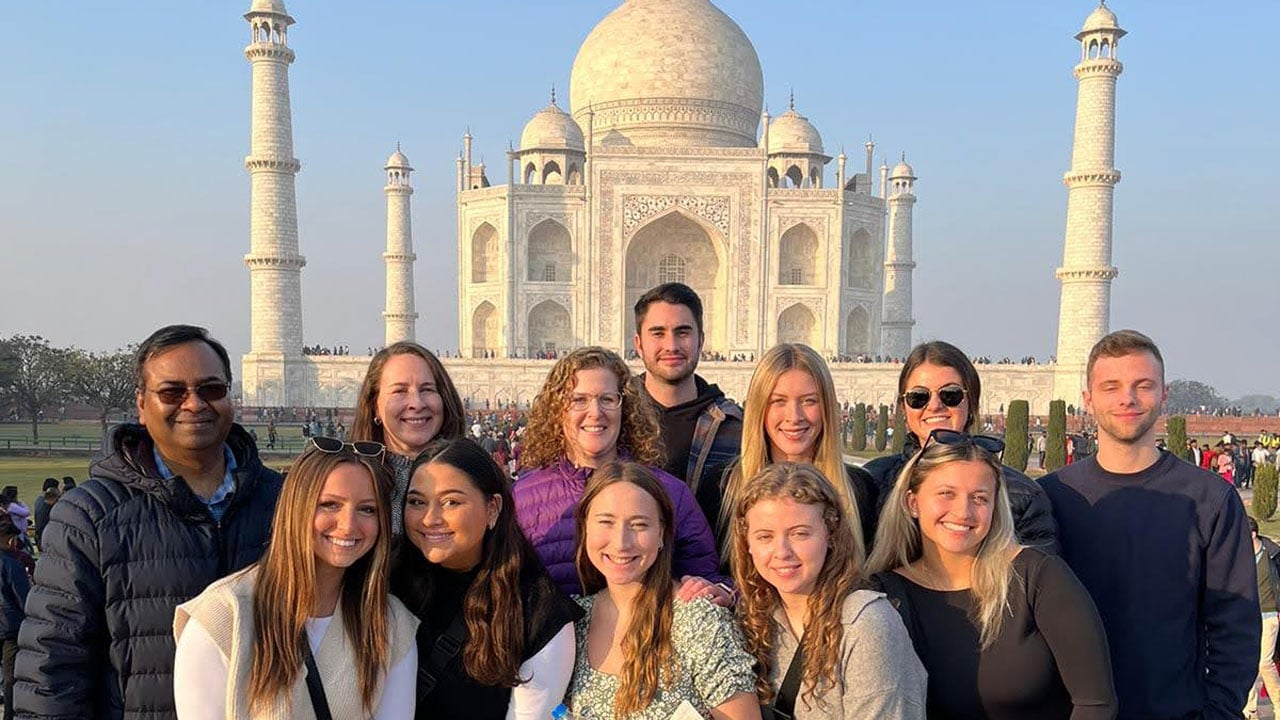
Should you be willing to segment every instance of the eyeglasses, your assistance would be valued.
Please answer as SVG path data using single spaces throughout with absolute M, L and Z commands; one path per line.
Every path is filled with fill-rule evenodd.
M 941 428 L 937 428 L 931 432 L 921 447 L 921 454 L 932 444 L 940 444 L 950 446 L 972 445 L 995 455 L 1002 453 L 1005 448 L 1005 444 L 1002 439 L 984 435 L 971 435 L 967 433 Z
M 374 441 L 362 441 L 346 442 L 336 438 L 320 436 L 312 436 L 310 440 L 311 445 L 320 451 L 329 454 L 339 453 L 348 447 L 356 455 L 368 458 L 381 458 L 385 450 L 385 446 L 381 443 Z
M 229 384 L 221 382 L 209 382 L 194 387 L 180 386 L 168 386 L 158 389 L 152 389 L 144 388 L 144 391 L 154 393 L 162 403 L 169 405 L 178 405 L 184 402 L 189 395 L 194 392 L 203 402 L 210 403 L 224 399 L 227 395 L 229 390 Z
M 916 387 L 902 394 L 901 399 L 907 407 L 916 410 L 923 409 L 928 405 L 933 394 L 928 388 Z M 956 407 L 965 399 L 967 392 L 963 387 L 956 385 L 948 385 L 941 388 L 936 392 L 940 400 L 946 407 Z
M 584 411 L 588 409 L 593 401 L 597 403 L 602 410 L 616 410 L 621 407 L 623 399 L 621 395 L 617 393 L 607 393 L 602 395 L 596 396 L 581 394 L 577 394 L 570 397 L 569 402 L 569 408 L 575 411 Z

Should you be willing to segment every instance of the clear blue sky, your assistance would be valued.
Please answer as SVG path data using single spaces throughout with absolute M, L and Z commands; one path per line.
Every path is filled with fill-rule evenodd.
M 248 150 L 250 69 L 241 52 L 249 40 L 245 1 L 197 0 L 183 2 L 5 2 L 0 49 L 6 112 L 0 114 L 0 334 L 39 333 L 58 343 L 104 350 L 138 340 L 162 323 L 204 323 L 239 356 L 248 345 L 248 177 L 241 164 Z M 1061 255 L 1076 83 L 1070 72 L 1080 53 L 1073 37 L 1095 4 L 1092 0 L 922 0 L 911 4 L 841 0 L 718 0 L 718 4 L 744 28 L 762 58 L 768 106 L 777 114 L 794 87 L 797 109 L 814 121 L 832 155 L 843 145 L 857 167 L 869 133 L 892 162 L 904 150 L 917 171 L 915 305 L 916 339 L 947 338 L 975 355 L 1046 357 L 1054 353 Z M 357 353 L 382 342 L 385 159 L 399 140 L 416 169 L 413 215 L 421 341 L 436 348 L 454 347 L 456 330 L 454 159 L 468 125 L 495 184 L 506 182 L 504 151 L 556 85 L 566 106 L 570 71 L 579 44 L 617 0 L 288 2 L 297 61 L 291 70 L 299 207 L 307 342 L 350 345 Z M 1119 46 L 1117 165 L 1125 177 L 1117 189 L 1112 326 L 1144 329 L 1163 347 L 1170 377 L 1199 378 L 1232 397 L 1253 391 L 1280 395 L 1276 359 L 1280 354 L 1280 245 L 1275 218 L 1280 142 L 1277 138 L 1280 2 L 1252 0 L 1220 5 L 1194 0 L 1111 0 L 1127 36 Z

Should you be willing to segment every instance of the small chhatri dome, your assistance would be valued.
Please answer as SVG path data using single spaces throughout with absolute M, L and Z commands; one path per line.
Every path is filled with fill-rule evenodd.
M 410 165 L 407 157 L 401 152 L 398 142 L 397 149 L 389 158 L 384 169 L 404 169 L 412 171 L 413 169 Z
M 913 168 L 905 161 L 905 157 L 903 157 L 902 161 L 895 166 L 891 172 L 890 177 L 893 178 L 908 178 L 913 179 L 915 178 Z
M 1099 30 L 1119 29 L 1118 20 L 1114 12 L 1105 6 L 1105 2 L 1103 2 L 1086 18 L 1083 28 L 1084 32 Z
M 556 149 L 568 149 L 585 152 L 585 144 L 583 132 L 573 118 L 558 107 L 553 88 L 550 104 L 536 114 L 526 125 L 521 135 L 520 150 L 528 150 L 537 148 Z
M 790 109 L 772 120 L 769 124 L 767 153 L 772 154 L 782 153 L 799 154 L 823 154 L 823 146 L 820 134 L 807 118 L 799 114 L 792 105 Z
M 254 13 L 270 13 L 282 15 L 288 15 L 285 5 L 283 0 L 253 0 L 249 12 Z

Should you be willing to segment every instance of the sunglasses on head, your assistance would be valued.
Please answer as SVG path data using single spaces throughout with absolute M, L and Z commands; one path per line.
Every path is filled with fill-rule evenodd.
M 924 409 L 930 402 L 933 392 L 927 388 L 917 387 L 902 394 L 901 399 L 907 407 L 916 410 Z M 947 407 L 955 407 L 965 400 L 967 392 L 964 388 L 958 385 L 948 385 L 938 389 L 937 394 L 941 402 Z
M 1002 453 L 1005 448 L 1005 443 L 1001 439 L 983 435 L 971 435 L 967 433 L 941 428 L 931 431 L 921 448 L 921 453 L 933 444 L 952 446 L 972 445 L 995 455 Z
M 321 452 L 332 454 L 339 453 L 348 448 L 358 456 L 369 458 L 380 458 L 385 450 L 385 446 L 381 443 L 373 441 L 362 441 L 346 442 L 336 438 L 320 436 L 312 436 L 310 440 L 311 445 Z
M 229 384 L 221 382 L 209 382 L 194 387 L 180 386 L 168 386 L 158 389 L 143 388 L 147 392 L 154 393 L 162 403 L 169 405 L 178 405 L 184 402 L 193 391 L 204 403 L 211 403 L 223 399 L 227 396 L 229 389 Z

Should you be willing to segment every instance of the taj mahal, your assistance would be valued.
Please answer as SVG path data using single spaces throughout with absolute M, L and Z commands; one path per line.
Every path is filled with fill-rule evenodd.
M 625 0 L 590 31 L 574 59 L 566 108 L 552 90 L 548 106 L 534 113 L 507 157 L 506 184 L 494 185 L 484 164 L 474 164 L 469 130 L 456 163 L 459 357 L 444 360 L 459 390 L 472 403 L 527 402 L 537 393 L 556 353 L 586 344 L 626 350 L 635 331 L 631 308 L 642 292 L 662 282 L 682 281 L 695 289 L 705 302 L 705 351 L 717 358 L 756 358 L 777 342 L 805 342 L 827 358 L 902 358 L 912 347 L 913 214 L 917 176 L 906 161 L 873 167 L 874 144 L 868 139 L 861 162 L 827 154 L 822 135 L 791 98 L 785 111 L 771 117 L 764 107 L 764 71 L 744 29 L 708 0 Z M 253 37 L 245 52 L 252 71 L 251 149 L 245 163 L 251 179 L 250 252 L 245 258 L 251 277 L 251 349 L 242 360 L 242 393 L 246 406 L 352 406 L 369 357 L 303 355 L 300 253 L 294 180 L 301 167 L 293 152 L 288 70 L 295 57 L 287 36 L 294 21 L 281 0 L 254 0 L 246 18 Z M 1044 413 L 1051 399 L 1078 400 L 1087 349 L 1109 329 L 1112 227 L 1115 85 L 1122 68 L 1114 50 L 1124 31 L 1104 3 L 1090 13 L 1080 33 L 1079 92 L 1068 201 L 1056 365 L 982 365 L 985 413 L 1015 398 L 1030 400 L 1032 413 Z M 399 146 L 385 163 L 387 208 L 385 340 L 413 340 L 416 319 L 410 213 L 412 167 Z M 840 362 L 831 366 L 840 396 L 867 402 L 891 402 L 899 367 L 889 362 Z M 752 363 L 704 361 L 699 371 L 740 399 L 745 393 Z

